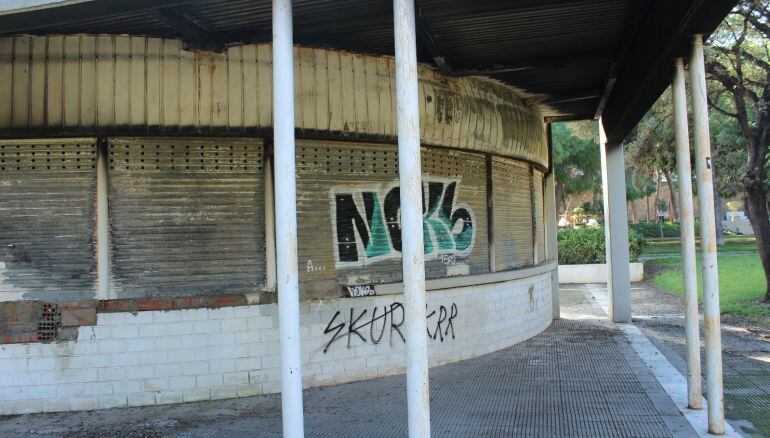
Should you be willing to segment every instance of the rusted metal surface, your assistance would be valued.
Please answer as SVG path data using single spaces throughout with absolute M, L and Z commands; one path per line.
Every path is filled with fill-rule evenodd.
M 691 96 L 693 108 L 693 137 L 695 153 L 694 157 L 695 163 L 698 198 L 701 221 L 701 244 L 705 346 L 707 403 L 708 415 L 708 431 L 713 434 L 723 434 L 725 430 L 724 423 L 724 414 L 721 333 L 716 234 L 711 162 L 711 149 L 708 117 L 707 96 L 702 37 L 696 34 L 693 39 L 693 48 L 689 64 L 691 79 Z
M 261 291 L 265 284 L 265 225 L 262 140 L 258 139 L 224 139 L 134 137 L 107 139 L 109 176 L 111 290 L 114 298 L 134 298 Z
M 687 115 L 687 99 L 685 87 L 685 76 L 682 58 L 676 58 L 672 88 L 676 146 L 678 184 L 679 188 L 682 262 L 683 280 L 686 306 L 685 313 L 686 324 L 688 401 L 690 409 L 701 409 L 702 390 L 701 379 L 699 321 L 695 235 L 690 150 Z
M 188 51 L 179 40 L 119 35 L 19 36 L 0 38 L 0 77 L 8 78 L 0 83 L 0 136 L 106 133 L 125 135 L 143 132 L 235 134 L 271 128 L 272 118 L 271 44 L 235 45 L 222 52 Z M 527 160 L 546 168 L 548 163 L 542 116 L 537 108 L 527 105 L 514 88 L 492 80 L 475 77 L 447 77 L 425 65 L 418 68 L 421 142 L 428 145 L 447 146 L 470 151 L 485 152 Z M 302 135 L 323 132 L 350 138 L 374 138 L 392 141 L 396 137 L 394 60 L 390 58 L 294 46 L 293 55 L 295 86 L 295 124 Z
M 502 271 L 521 267 L 531 264 L 534 257 L 533 224 L 532 195 L 529 168 L 527 163 L 500 157 L 492 157 L 491 166 L 492 200 L 494 207 L 493 211 L 495 263 L 495 271 Z
M 60 301 L 91 299 L 95 297 L 95 259 L 93 246 L 96 174 L 96 146 L 94 138 L 74 138 L 0 141 L 0 300 L 33 299 Z

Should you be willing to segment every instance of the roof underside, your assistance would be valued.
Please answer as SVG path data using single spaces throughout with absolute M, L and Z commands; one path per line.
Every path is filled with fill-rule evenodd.
M 540 104 L 545 115 L 557 121 L 602 117 L 610 142 L 620 142 L 669 83 L 672 57 L 686 55 L 690 37 L 694 33 L 710 34 L 737 0 L 654 1 L 650 0 L 418 0 L 418 55 L 421 61 L 435 65 L 448 75 L 485 75 L 517 87 L 534 103 Z M 41 0 L 42 6 L 20 10 L 0 11 L 0 35 L 24 33 L 39 34 L 80 33 L 131 34 L 179 38 L 196 47 L 217 49 L 236 42 L 266 42 L 271 40 L 271 2 L 267 0 L 64 0 L 52 2 Z M 340 49 L 383 55 L 393 55 L 392 1 L 388 0 L 294 0 L 295 44 Z

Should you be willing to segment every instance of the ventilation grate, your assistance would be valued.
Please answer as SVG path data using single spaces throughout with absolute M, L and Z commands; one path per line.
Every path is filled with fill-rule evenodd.
M 56 339 L 61 325 L 61 312 L 57 304 L 42 304 L 40 316 L 38 320 L 37 337 L 39 341 L 51 341 Z
M 95 144 L 91 142 L 75 143 L 65 142 L 60 144 L 55 142 L 38 144 L 21 141 L 15 144 L 7 142 L 0 142 L 0 171 L 44 171 L 48 170 L 63 171 L 83 171 L 95 168 L 96 154 Z

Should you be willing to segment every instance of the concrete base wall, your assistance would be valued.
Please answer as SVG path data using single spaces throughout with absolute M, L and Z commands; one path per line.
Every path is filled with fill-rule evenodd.
M 149 405 L 239 397 L 280 392 L 280 382 L 277 304 L 233 307 L 128 313 L 99 313 L 96 326 L 80 327 L 76 341 L 49 343 L 0 345 L 0 414 L 14 414 Z M 400 294 L 306 302 L 301 307 L 303 374 L 305 386 L 322 386 L 396 374 L 404 371 L 403 311 Z M 428 292 L 428 326 L 431 365 L 439 365 L 481 355 L 518 343 L 543 331 L 551 322 L 551 271 L 546 271 L 525 278 Z
M 606 264 L 581 264 L 579 265 L 559 265 L 558 270 L 560 284 L 595 283 L 607 283 L 608 273 Z M 639 262 L 629 264 L 631 282 L 638 282 L 643 280 L 644 274 L 644 264 Z

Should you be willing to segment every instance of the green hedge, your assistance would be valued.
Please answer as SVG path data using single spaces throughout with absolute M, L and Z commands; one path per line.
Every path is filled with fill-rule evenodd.
M 680 227 L 679 223 L 669 222 L 656 223 L 654 222 L 642 222 L 634 224 L 629 222 L 629 230 L 633 230 L 648 238 L 660 238 L 671 237 L 676 238 L 680 237 Z M 699 234 L 699 220 L 696 218 L 695 225 L 695 233 Z
M 558 264 L 600 264 L 606 262 L 605 239 L 604 229 L 599 226 L 596 227 L 570 228 L 558 230 Z M 629 255 L 632 262 L 638 261 L 640 254 L 649 243 L 645 237 L 636 231 L 629 229 Z

